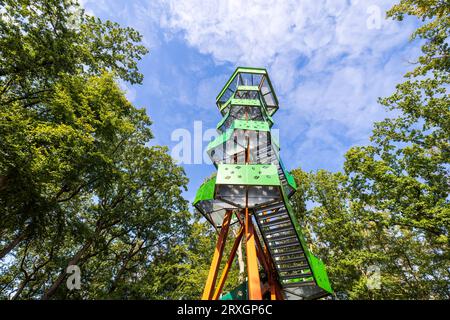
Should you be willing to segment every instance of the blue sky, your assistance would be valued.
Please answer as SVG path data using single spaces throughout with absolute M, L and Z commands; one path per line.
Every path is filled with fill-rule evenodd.
M 368 144 L 373 122 L 385 118 L 388 114 L 377 102 L 377 97 L 390 95 L 420 53 L 419 43 L 409 41 L 410 35 L 417 26 L 417 21 L 408 19 L 400 23 L 385 19 L 385 11 L 397 1 L 345 0 L 272 1 L 178 0 L 94 0 L 82 0 L 82 4 L 88 13 L 135 28 L 143 34 L 145 44 L 151 51 L 138 65 L 145 78 L 141 86 L 122 85 L 129 99 L 138 107 L 146 109 L 153 122 L 154 144 L 168 145 L 171 150 L 178 142 L 170 138 L 176 129 L 186 129 L 194 135 L 194 121 L 202 121 L 203 129 L 215 128 L 221 117 L 215 105 L 215 97 L 237 66 L 267 67 L 280 103 L 280 109 L 273 118 L 279 131 L 283 161 L 289 170 L 300 166 L 305 170 L 327 169 L 333 171 L 341 170 L 345 153 L 351 146 Z M 190 180 L 189 190 L 185 195 L 188 200 L 193 200 L 196 190 L 203 180 L 215 170 L 211 164 L 182 164 Z

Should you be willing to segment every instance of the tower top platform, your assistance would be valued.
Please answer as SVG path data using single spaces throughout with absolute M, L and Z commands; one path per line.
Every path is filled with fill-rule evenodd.
M 257 92 L 262 103 L 264 103 L 270 116 L 271 116 L 278 110 L 279 106 L 278 101 L 267 71 L 265 68 L 242 67 L 238 67 L 234 72 L 220 92 L 216 99 L 216 104 L 220 111 L 222 110 L 224 105 L 230 102 L 231 99 L 240 99 L 245 98 L 245 96 Z

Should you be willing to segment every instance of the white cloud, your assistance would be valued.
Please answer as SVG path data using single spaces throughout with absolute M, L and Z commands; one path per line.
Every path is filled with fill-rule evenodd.
M 342 154 L 353 144 L 366 143 L 374 121 L 384 118 L 387 113 L 376 103 L 377 97 L 390 94 L 406 70 L 411 67 L 407 63 L 417 57 L 417 46 L 407 45 L 408 38 L 415 26 L 410 22 L 399 23 L 384 19 L 384 13 L 397 0 L 317 0 L 313 1 L 269 0 L 226 1 L 222 0 L 136 0 L 132 2 L 95 0 L 82 0 L 84 6 L 97 14 L 120 18 L 121 23 L 137 28 L 144 36 L 144 41 L 149 48 L 161 47 L 161 42 L 180 36 L 192 47 L 204 54 L 210 55 L 216 64 L 260 66 L 268 69 L 280 101 L 280 111 L 275 117 L 276 124 L 280 124 L 281 144 L 291 148 L 283 151 L 287 156 L 285 162 L 291 166 L 301 163 L 309 168 L 323 166 L 328 161 L 342 163 Z M 209 62 L 188 59 L 182 70 L 161 59 L 161 69 L 149 71 L 145 76 L 145 86 L 150 94 L 164 96 L 168 103 L 189 104 L 198 111 L 198 117 L 214 105 L 216 91 L 230 74 L 220 74 L 207 78 L 197 77 L 198 82 L 193 84 L 189 74 L 201 75 L 206 68 L 210 67 Z M 172 76 L 170 86 L 162 80 L 161 71 Z M 374 23 L 378 5 L 382 14 L 380 23 Z
M 406 46 L 409 37 L 415 26 L 411 21 L 399 23 L 384 19 L 384 14 L 396 1 L 321 0 L 309 1 L 250 0 L 246 1 L 202 0 L 167 0 L 161 25 L 174 34 L 181 32 L 187 43 L 205 54 L 211 54 L 217 63 L 230 63 L 234 65 L 262 66 L 268 68 L 280 101 L 282 110 L 275 120 L 283 124 L 281 135 L 291 147 L 311 153 L 317 153 L 317 157 L 325 158 L 330 156 L 330 149 L 342 153 L 352 144 L 366 142 L 374 121 L 382 119 L 386 114 L 382 107 L 376 104 L 377 97 L 391 93 L 396 83 L 401 81 L 402 75 L 409 67 L 406 61 L 417 54 L 416 47 Z M 307 125 L 287 133 L 286 126 L 297 127 L 306 121 Z M 292 152 L 296 162 L 305 157 L 300 154 Z M 377 12 L 384 13 L 380 17 L 374 16 Z M 381 17 L 380 24 L 372 22 Z

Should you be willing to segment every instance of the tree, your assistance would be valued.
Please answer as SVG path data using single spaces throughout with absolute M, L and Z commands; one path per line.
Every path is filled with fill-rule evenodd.
M 346 154 L 345 173 L 331 173 L 321 170 L 316 173 L 306 173 L 298 169 L 293 172 L 301 188 L 294 199 L 298 217 L 312 243 L 312 247 L 328 266 L 330 278 L 338 298 L 363 299 L 385 298 L 422 299 L 446 299 L 450 297 L 448 232 L 450 219 L 449 195 L 450 187 L 449 171 L 450 131 L 450 97 L 448 93 L 450 59 L 448 42 L 450 27 L 449 6 L 442 1 L 402 0 L 389 11 L 387 16 L 400 20 L 406 15 L 414 15 L 423 21 L 422 26 L 413 34 L 413 38 L 420 38 L 426 42 L 422 47 L 423 55 L 418 59 L 415 69 L 405 75 L 406 81 L 397 86 L 397 91 L 391 96 L 380 100 L 381 104 L 399 115 L 375 124 L 370 146 L 352 147 Z M 380 275 L 380 290 L 369 290 L 367 268 L 370 264 L 379 267 Z
M 103 279 L 102 286 L 110 288 L 100 294 L 113 294 L 117 288 L 136 267 L 144 268 L 157 247 L 159 251 L 175 239 L 180 242 L 184 240 L 189 218 L 185 201 L 180 193 L 187 183 L 182 169 L 174 164 L 165 148 L 144 146 L 152 136 L 148 127 L 150 123 L 144 111 L 135 109 L 126 99 L 111 75 L 105 74 L 99 77 L 91 77 L 87 80 L 70 77 L 57 85 L 53 99 L 47 103 L 50 110 L 55 110 L 54 116 L 60 119 L 45 123 L 35 116 L 26 119 L 27 125 L 22 131 L 15 129 L 17 123 L 24 122 L 21 106 L 16 109 L 6 109 L 4 114 L 11 119 L 6 141 L 16 153 L 6 153 L 2 164 L 10 162 L 20 173 L 15 183 L 2 192 L 5 211 L 4 227 L 16 228 L 23 222 L 30 231 L 16 250 L 9 272 L 14 274 L 14 281 L 4 290 L 12 292 L 14 287 L 25 288 L 14 292 L 14 296 L 33 298 L 40 294 L 44 297 L 66 297 L 67 289 L 61 285 L 66 276 L 65 270 L 69 264 L 86 265 L 89 270 L 97 269 L 100 263 L 110 274 L 109 282 Z M 15 204 L 35 194 L 29 216 Z M 27 144 L 16 141 L 17 133 L 26 137 Z M 100 281 L 102 273 L 98 273 L 92 281 L 96 283 Z M 21 180 L 29 184 L 25 190 Z M 139 258 L 143 265 L 135 263 Z M 50 174 L 57 171 L 57 176 Z
M 307 173 L 297 168 L 292 172 L 298 183 L 299 189 L 293 198 L 293 207 L 307 237 L 310 241 L 310 249 L 322 259 L 327 266 L 327 270 L 337 298 L 342 299 L 367 299 L 380 298 L 379 292 L 369 290 L 367 283 L 368 268 L 375 264 L 379 265 L 382 256 L 374 238 L 376 231 L 371 224 L 360 219 L 358 208 L 354 206 L 346 189 L 347 177 L 341 173 L 332 173 L 322 170 L 315 173 Z M 307 208 L 306 203 L 310 203 L 311 208 Z
M 15 101 L 21 101 L 24 106 L 34 105 L 45 99 L 46 95 L 52 91 L 52 85 L 63 75 L 71 74 L 98 75 L 105 70 L 111 71 L 124 80 L 133 83 L 141 83 L 143 77 L 137 68 L 137 61 L 147 53 L 147 49 L 139 43 L 142 37 L 138 32 L 131 28 L 120 28 L 118 24 L 109 21 L 103 22 L 95 17 L 86 15 L 75 0 L 1 0 L 0 5 L 1 9 L 0 14 L 0 74 L 1 100 L 2 104 L 9 104 Z
M 401 20 L 405 14 L 415 15 L 427 22 L 414 33 L 413 38 L 420 37 L 426 41 L 422 48 L 424 54 L 419 58 L 417 67 L 406 75 L 406 81 L 397 86 L 397 91 L 391 96 L 380 100 L 381 104 L 400 113 L 399 117 L 387 119 L 376 124 L 371 139 L 374 144 L 368 147 L 352 148 L 347 154 L 346 171 L 352 174 L 354 189 L 370 205 L 391 211 L 395 222 L 401 224 L 407 224 L 411 227 L 420 229 L 439 243 L 446 244 L 448 240 L 448 231 L 450 215 L 448 197 L 450 189 L 449 177 L 450 147 L 450 108 L 450 97 L 447 91 L 449 82 L 450 61 L 448 40 L 450 31 L 449 7 L 440 1 L 402 1 L 388 12 L 388 15 Z
M 349 190 L 345 197 L 350 204 L 351 214 L 359 220 L 350 224 L 352 233 L 359 230 L 358 226 L 361 222 L 367 235 L 360 239 L 364 241 L 362 249 L 383 253 L 382 270 L 385 289 L 394 288 L 383 297 L 424 299 L 431 298 L 446 298 L 450 297 L 449 250 L 448 240 L 450 217 L 449 195 L 450 191 L 449 167 L 450 161 L 450 96 L 447 91 L 449 86 L 450 50 L 448 42 L 450 29 L 449 6 L 441 1 L 402 0 L 389 11 L 387 16 L 400 20 L 406 15 L 416 16 L 424 22 L 412 37 L 422 39 L 425 43 L 422 47 L 423 55 L 418 59 L 415 69 L 405 75 L 406 81 L 396 86 L 396 92 L 391 96 L 380 100 L 381 104 L 399 115 L 375 124 L 370 146 L 352 147 L 347 153 L 344 167 L 348 182 L 336 190 Z M 329 199 L 319 196 L 321 207 L 312 211 L 318 214 L 331 205 Z M 338 206 L 325 211 L 330 218 L 337 213 L 346 216 Z M 332 227 L 332 223 L 323 215 L 325 228 Z M 320 232 L 314 224 L 312 236 Z M 329 232 L 333 233 L 339 231 L 331 228 Z M 374 231 L 367 224 L 375 226 Z M 326 185 L 321 181 L 322 189 Z
M 337 299 L 415 299 L 446 298 L 448 282 L 438 274 L 444 269 L 446 262 L 419 238 L 416 233 L 408 228 L 390 224 L 380 217 L 387 216 L 386 212 L 375 216 L 370 209 L 363 207 L 360 201 L 352 197 L 350 181 L 348 177 L 340 172 L 332 173 L 322 170 L 315 173 L 307 173 L 298 168 L 292 172 L 299 188 L 293 199 L 293 207 L 310 245 L 310 249 L 324 261 Z
M 42 0 L 38 1 L 1 1 L 0 42 L 0 137 L 0 205 L 2 217 L 0 224 L 0 297 L 13 299 L 120 298 L 167 298 L 177 284 L 169 276 L 167 283 L 146 282 L 161 275 L 160 270 L 173 270 L 184 261 L 186 241 L 194 232 L 190 225 L 191 215 L 182 194 L 187 182 L 183 169 L 175 164 L 166 147 L 147 146 L 152 136 L 149 117 L 130 103 L 116 82 L 120 79 L 138 84 L 142 79 L 136 63 L 147 50 L 139 44 L 141 37 L 135 30 L 85 15 L 74 1 Z M 80 267 L 82 275 L 82 290 L 69 291 L 65 285 L 67 267 L 74 264 Z
M 108 162 L 107 156 L 101 153 L 113 148 L 113 144 L 100 145 L 115 135 L 113 123 L 109 124 L 102 119 L 107 103 L 97 104 L 91 111 L 85 107 L 104 96 L 93 94 L 101 79 L 91 77 L 102 76 L 106 70 L 131 83 L 138 83 L 143 79 L 137 68 L 137 61 L 148 51 L 139 43 L 141 36 L 131 28 L 121 28 L 116 24 L 108 21 L 104 23 L 96 18 L 85 15 L 76 2 L 68 0 L 10 1 L 0 2 L 0 98 L 0 133 L 2 137 L 0 144 L 0 203 L 5 211 L 0 226 L 1 240 L 0 259 L 10 252 L 22 241 L 40 230 L 38 226 L 55 217 L 39 213 L 52 211 L 51 207 L 68 197 L 72 197 L 83 189 L 88 189 L 99 177 L 99 162 Z M 112 88 L 114 93 L 106 99 L 117 101 L 109 110 L 114 118 L 114 107 L 121 103 L 122 112 L 115 117 L 135 117 L 135 121 L 143 121 L 142 125 L 149 124 L 142 112 L 133 115 L 129 105 L 118 88 Z M 90 91 L 93 102 L 79 95 L 82 90 Z M 96 155 L 93 151 L 89 160 L 87 155 L 93 146 L 100 146 Z M 85 81 L 91 81 L 89 86 L 80 88 Z M 103 77 L 103 81 L 113 81 Z

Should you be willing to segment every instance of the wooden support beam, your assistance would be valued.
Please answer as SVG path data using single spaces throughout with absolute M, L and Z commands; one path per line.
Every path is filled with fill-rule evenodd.
M 268 275 L 271 273 L 272 269 L 266 256 L 260 241 L 256 232 L 254 234 L 256 246 L 257 248 L 257 255 L 260 262 L 264 269 Z
M 259 239 L 257 233 L 255 233 L 255 239 L 257 246 L 257 252 L 260 263 L 263 265 L 267 275 L 268 279 L 269 288 L 271 295 L 271 300 L 277 300 L 276 293 L 276 286 L 275 271 L 266 246 L 264 244 L 264 248 L 263 248 Z
M 243 235 L 243 227 L 241 227 L 237 233 L 235 241 L 231 250 L 229 258 L 225 266 L 215 292 L 213 296 L 212 300 L 217 300 L 222 291 L 224 285 L 230 269 L 235 256 Z
M 240 213 L 237 209 L 235 212 L 235 215 L 239 222 L 242 227 L 244 227 L 244 222 L 241 217 L 240 214 Z
M 271 276 L 269 280 L 270 290 L 270 300 L 277 300 L 277 296 L 275 284 L 274 279 L 273 280 Z
M 254 228 L 249 211 L 247 206 L 245 209 L 245 222 L 246 244 L 247 264 L 248 282 L 249 300 L 262 300 L 261 286 L 260 281 L 257 255 L 256 250 L 256 246 L 254 232 Z
M 213 258 L 207 280 L 202 297 L 202 300 L 209 300 L 212 298 L 216 281 L 217 275 L 219 270 L 224 248 L 225 246 L 227 236 L 232 215 L 232 211 L 227 209 L 223 222 L 222 227 L 220 231 Z

